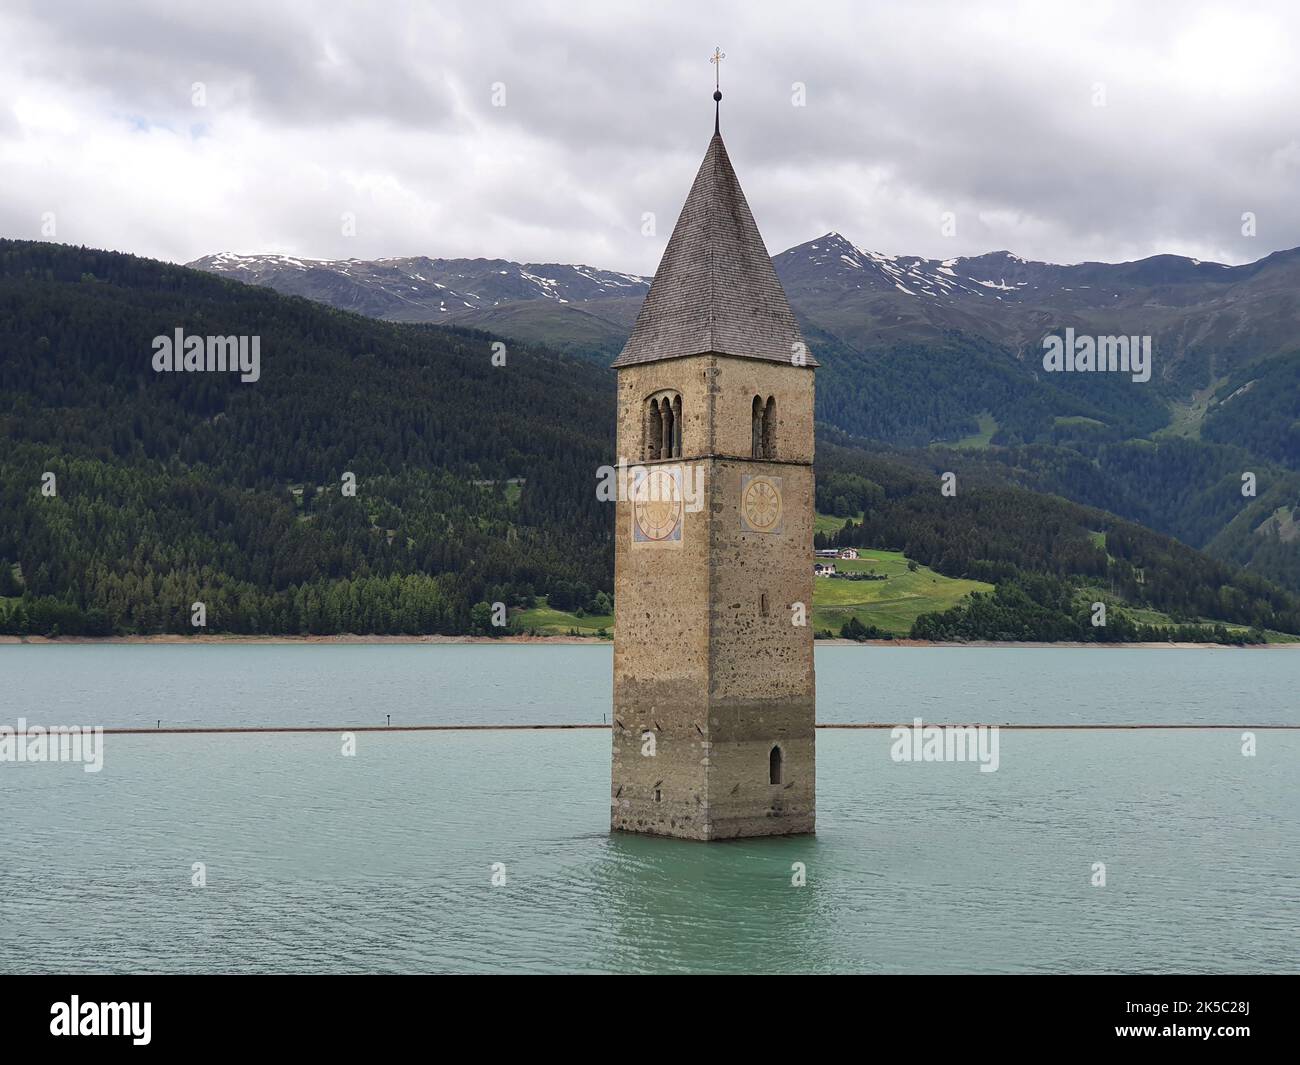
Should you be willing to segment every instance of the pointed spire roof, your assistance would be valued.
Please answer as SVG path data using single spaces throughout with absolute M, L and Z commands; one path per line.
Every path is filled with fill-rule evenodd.
M 613 366 L 619 367 L 702 353 L 714 353 L 790 364 L 796 351 L 803 350 L 807 367 L 819 365 L 808 350 L 733 169 L 720 134 L 715 131 L 628 340 Z

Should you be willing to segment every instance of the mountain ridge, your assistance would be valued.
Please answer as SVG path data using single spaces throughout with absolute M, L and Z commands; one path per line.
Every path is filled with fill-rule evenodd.
M 513 301 L 533 299 L 552 300 L 561 304 L 597 298 L 609 289 L 622 296 L 629 290 L 645 295 L 649 281 L 634 275 L 602 270 L 579 264 L 519 263 L 501 259 L 478 258 L 443 259 L 424 256 L 390 257 L 375 260 L 347 259 L 316 259 L 280 254 L 241 254 L 222 252 L 195 259 L 186 266 L 273 288 L 285 294 L 299 295 L 340 306 L 339 300 L 328 298 L 332 278 L 338 293 L 356 285 L 355 306 L 341 307 L 389 320 L 448 322 L 467 311 L 479 311 Z
M 1151 335 L 1158 354 L 1155 389 L 1165 398 L 1186 398 L 1263 353 L 1280 353 L 1300 342 L 1300 248 L 1277 251 L 1251 263 L 1231 265 L 1164 253 L 1121 263 L 1052 264 L 1026 259 L 1007 250 L 937 260 L 865 250 L 833 231 L 772 256 L 773 265 L 802 326 L 862 353 L 900 344 L 934 344 L 953 334 L 986 340 L 1027 361 L 1044 335 L 1063 328 L 1099 335 Z M 613 357 L 626 340 L 651 278 L 581 265 L 521 263 L 506 259 L 399 257 L 371 260 L 217 253 L 186 265 L 388 320 L 423 321 L 488 328 L 594 357 Z

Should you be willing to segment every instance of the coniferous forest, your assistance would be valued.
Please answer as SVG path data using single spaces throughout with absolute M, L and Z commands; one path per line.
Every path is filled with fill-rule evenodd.
M 474 331 L 379 322 L 187 269 L 121 254 L 30 242 L 0 241 L 0 632 L 19 635 L 192 634 L 192 604 L 204 604 L 206 632 L 248 634 L 495 634 L 489 603 L 524 608 L 546 594 L 555 608 L 606 611 L 612 591 L 612 506 L 596 497 L 597 470 L 613 460 L 613 373 L 589 361 L 512 343 L 494 350 L 495 337 Z M 1091 639 L 1084 604 L 1102 592 L 1116 603 L 1105 639 L 1179 638 L 1130 619 L 1123 605 L 1160 611 L 1184 625 L 1183 638 L 1219 639 L 1197 619 L 1300 633 L 1300 603 L 1293 592 L 1104 511 L 1052 497 L 1050 451 L 1014 469 L 1015 452 L 971 466 L 955 498 L 940 496 L 936 471 L 953 467 L 931 452 L 869 450 L 841 433 L 819 435 L 817 508 L 848 523 L 818 543 L 893 548 L 943 574 L 990 581 L 997 592 L 919 621 L 914 636 L 967 639 Z M 260 336 L 261 378 L 245 384 L 236 373 L 154 372 L 151 341 L 180 328 L 187 334 Z
M 192 632 L 191 605 L 205 603 L 207 631 L 245 633 L 465 633 L 473 630 L 472 609 L 480 601 L 518 605 L 562 581 L 588 596 L 609 588 L 612 565 L 609 507 L 594 500 L 594 470 L 609 457 L 611 375 L 511 346 L 494 366 L 489 336 L 429 327 L 388 325 L 202 274 L 125 255 L 6 240 L 0 246 L 0 590 L 7 604 L 0 624 L 9 633 Z M 181 327 L 189 334 L 260 335 L 261 380 L 242 384 L 235 374 L 153 372 L 151 339 Z M 53 473 L 54 495 L 41 493 L 46 473 Z M 345 474 L 355 477 L 355 494 L 345 494 Z

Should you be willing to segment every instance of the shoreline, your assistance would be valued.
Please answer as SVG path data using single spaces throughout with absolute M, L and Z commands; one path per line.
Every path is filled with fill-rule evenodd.
M 33 646 L 130 644 L 175 646 L 190 645 L 287 645 L 336 644 L 368 645 L 397 644 L 460 645 L 612 645 L 612 640 L 591 636 L 538 636 L 514 635 L 497 637 L 429 635 L 359 635 L 277 636 L 152 634 L 101 637 L 83 636 L 65 636 L 57 637 L 0 635 L 0 645 L 29 645 Z M 1227 651 L 1300 649 L 1300 643 L 1270 643 L 1239 646 L 1214 643 L 1152 642 L 1109 643 L 1083 642 L 982 641 L 956 642 L 918 640 L 903 638 L 859 642 L 846 638 L 815 640 L 815 646 L 854 647 L 959 648 L 1051 648 L 1220 650 Z

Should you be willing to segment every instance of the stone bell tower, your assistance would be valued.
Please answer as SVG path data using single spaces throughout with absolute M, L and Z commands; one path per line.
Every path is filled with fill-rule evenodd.
M 814 832 L 815 824 L 815 694 L 812 617 L 814 359 L 808 351 L 737 179 L 717 126 L 627 344 L 617 359 L 617 454 L 628 462 L 627 490 L 617 503 L 611 829 L 705 840 Z

